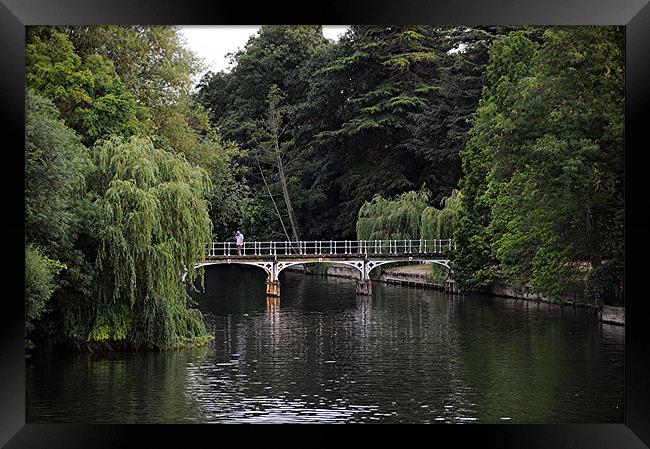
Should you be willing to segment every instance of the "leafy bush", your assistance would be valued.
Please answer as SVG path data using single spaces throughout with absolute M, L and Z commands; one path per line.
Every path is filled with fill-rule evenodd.
M 607 302 L 622 302 L 624 290 L 624 266 L 622 262 L 616 261 L 612 261 L 604 264 L 592 270 L 587 277 L 585 288 L 585 300 L 589 303 L 600 307 Z
M 34 329 L 34 322 L 45 312 L 47 303 L 57 287 L 57 275 L 62 269 L 66 268 L 64 264 L 43 255 L 38 248 L 30 244 L 25 248 L 25 316 L 26 336 Z M 28 349 L 34 346 L 30 339 L 26 339 L 26 345 Z

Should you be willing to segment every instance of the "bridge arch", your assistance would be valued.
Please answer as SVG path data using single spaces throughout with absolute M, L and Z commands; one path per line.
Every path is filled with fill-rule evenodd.
M 272 276 L 273 262 L 259 262 L 237 261 L 228 262 L 224 261 L 207 261 L 202 263 L 198 263 L 194 265 L 194 270 L 203 267 L 217 265 L 241 265 L 254 266 L 258 267 L 262 269 L 266 272 L 269 277 Z M 186 269 L 182 277 L 182 281 L 186 283 L 188 271 Z
M 358 269 L 361 280 L 368 279 L 371 271 L 380 266 L 391 263 L 400 262 L 419 262 L 427 264 L 436 264 L 444 267 L 448 270 L 450 274 L 453 273 L 448 260 L 419 260 L 397 261 L 393 260 L 379 261 L 365 261 L 361 260 L 353 261 L 308 261 L 286 262 L 273 262 L 271 261 L 257 262 L 237 260 L 230 261 L 209 261 L 195 264 L 194 269 L 214 265 L 229 265 L 233 264 L 240 265 L 256 266 L 262 269 L 267 273 L 270 282 L 277 281 L 279 274 L 286 268 L 297 265 L 303 265 L 309 263 L 326 263 L 336 265 L 343 265 Z M 182 277 L 183 282 L 186 282 L 187 270 Z

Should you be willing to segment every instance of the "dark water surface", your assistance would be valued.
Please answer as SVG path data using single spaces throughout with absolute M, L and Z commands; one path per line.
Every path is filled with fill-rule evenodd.
M 452 301 L 446 293 L 374 283 L 373 299 L 356 296 L 354 280 L 283 273 L 281 300 L 267 300 L 264 291 L 265 274 L 256 268 L 210 267 L 206 269 L 205 294 L 194 294 L 209 330 L 217 336 L 214 343 L 207 348 L 159 353 L 128 353 L 65 355 L 52 353 L 36 355 L 27 365 L 26 422 L 193 423 L 277 422 L 536 423 L 582 422 L 623 422 L 624 328 L 598 322 L 594 313 L 577 308 L 490 297 L 456 296 Z

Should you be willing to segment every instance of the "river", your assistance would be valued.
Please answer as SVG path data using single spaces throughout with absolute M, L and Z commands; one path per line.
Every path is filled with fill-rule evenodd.
M 377 423 L 504 423 L 623 422 L 624 401 L 624 327 L 600 323 L 593 312 L 584 309 L 496 297 L 447 295 L 443 292 L 374 283 L 372 297 L 356 297 L 354 280 L 289 273 L 281 274 L 282 299 L 266 299 L 264 288 L 265 274 L 257 268 L 207 267 L 204 293 L 192 293 L 211 333 L 217 338 L 209 347 L 182 351 L 94 354 L 37 353 L 27 364 L 26 389 L 26 422 L 145 423 Z

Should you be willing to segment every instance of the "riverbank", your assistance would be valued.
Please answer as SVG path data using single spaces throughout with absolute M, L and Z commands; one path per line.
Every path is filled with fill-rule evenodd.
M 449 290 L 445 283 L 434 279 L 430 264 L 420 264 L 382 269 L 380 275 L 372 279 L 379 282 L 440 290 Z M 525 293 L 521 287 L 505 284 L 496 284 L 489 293 L 495 296 L 551 303 L 550 299 L 541 294 Z M 287 270 L 309 274 L 315 274 L 353 279 L 358 279 L 360 273 L 356 269 L 344 266 L 327 265 L 313 269 L 291 268 Z M 598 317 L 601 322 L 625 326 L 625 307 L 604 306 L 598 310 Z M 597 309 L 592 305 L 581 301 L 581 297 L 575 293 L 565 293 L 560 300 L 559 304 L 590 309 Z M 457 288 L 455 293 L 462 293 Z

